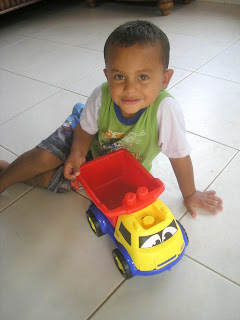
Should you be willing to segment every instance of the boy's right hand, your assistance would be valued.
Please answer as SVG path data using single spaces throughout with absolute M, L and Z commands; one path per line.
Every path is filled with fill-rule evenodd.
M 64 168 L 64 175 L 66 179 L 72 180 L 76 180 L 76 177 L 80 175 L 80 166 L 87 161 L 84 155 L 80 152 L 72 152 L 66 162 Z

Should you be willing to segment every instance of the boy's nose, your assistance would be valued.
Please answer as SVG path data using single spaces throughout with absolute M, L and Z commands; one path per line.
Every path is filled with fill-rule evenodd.
M 126 81 L 125 84 L 124 88 L 125 92 L 129 93 L 127 94 L 135 93 L 137 91 L 137 87 L 135 81 Z

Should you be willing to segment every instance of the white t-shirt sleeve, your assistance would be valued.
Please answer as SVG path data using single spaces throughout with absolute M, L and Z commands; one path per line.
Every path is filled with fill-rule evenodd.
M 159 106 L 157 116 L 158 127 L 159 137 L 159 146 L 161 147 L 162 153 L 166 155 L 169 158 L 182 158 L 190 154 L 191 148 L 187 140 L 186 136 L 186 132 L 184 118 L 182 110 L 180 105 L 175 99 L 171 97 L 167 97 L 162 100 Z
M 94 90 L 90 96 L 89 97 L 82 112 L 80 119 L 80 124 L 83 130 L 92 135 L 96 134 L 98 131 L 98 127 L 97 123 L 99 116 L 101 106 L 102 94 L 102 87 L 101 85 L 94 89 Z

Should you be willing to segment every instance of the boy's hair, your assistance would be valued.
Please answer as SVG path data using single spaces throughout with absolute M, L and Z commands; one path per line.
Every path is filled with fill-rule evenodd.
M 110 34 L 105 43 L 104 49 L 104 53 L 105 65 L 107 61 L 111 47 L 130 47 L 136 44 L 143 46 L 147 44 L 160 46 L 162 53 L 162 62 L 166 69 L 168 69 L 170 47 L 168 39 L 165 33 L 155 25 L 150 22 L 146 21 L 134 20 L 136 21 L 130 21 L 119 26 Z

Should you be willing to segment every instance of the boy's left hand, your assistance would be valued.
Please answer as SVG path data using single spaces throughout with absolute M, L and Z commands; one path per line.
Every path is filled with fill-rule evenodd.
M 221 199 L 214 195 L 217 193 L 215 191 L 211 191 L 201 192 L 196 190 L 192 195 L 184 198 L 184 203 L 191 215 L 195 218 L 197 214 L 194 208 L 197 207 L 205 209 L 213 213 L 213 214 L 217 214 L 218 210 L 222 210 L 223 208 L 222 206 L 223 202 Z

